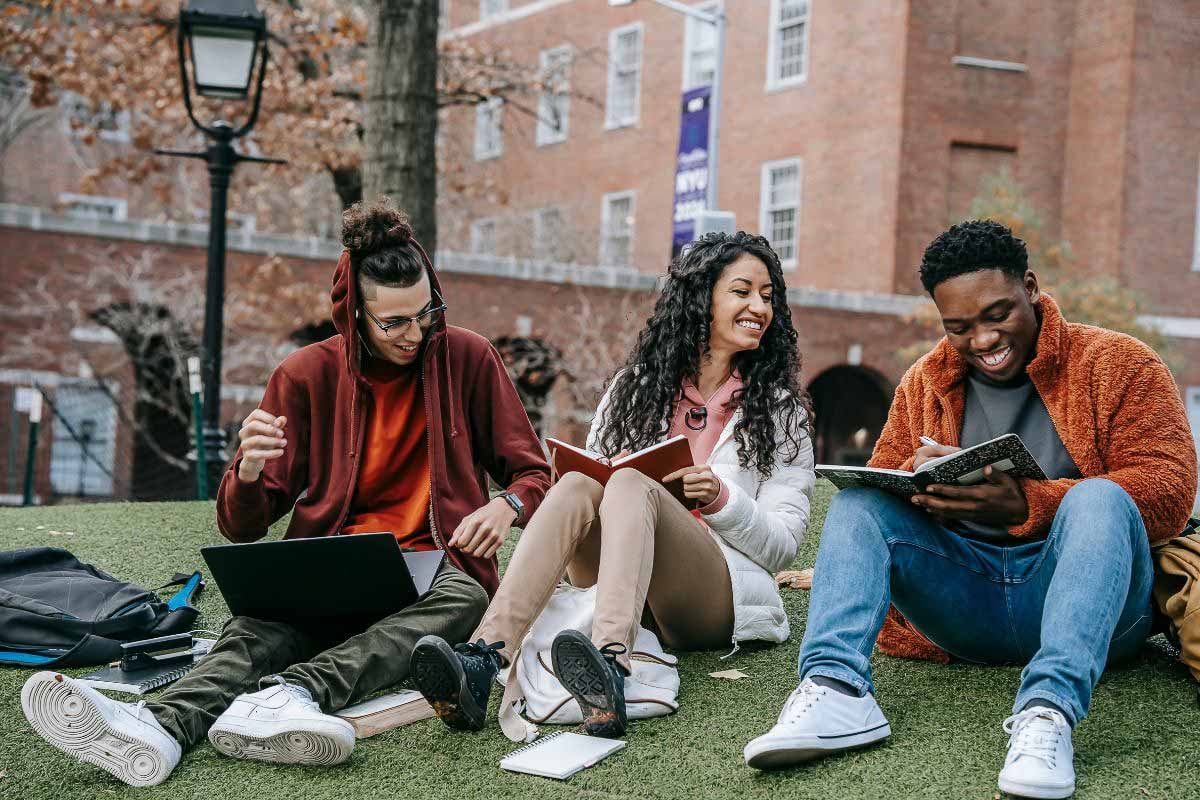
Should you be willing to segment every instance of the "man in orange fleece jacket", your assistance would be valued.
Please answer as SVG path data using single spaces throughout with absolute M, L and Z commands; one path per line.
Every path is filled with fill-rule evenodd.
M 1177 387 L 1162 360 L 1147 345 L 1121 333 L 1065 321 L 1053 299 L 1041 293 L 1023 242 L 995 221 L 956 224 L 928 246 L 919 272 L 937 307 L 946 336 L 903 376 L 870 466 L 911 470 L 929 459 L 1009 433 L 1019 434 L 1049 479 L 1015 479 L 989 467 L 985 482 L 975 486 L 932 486 L 910 502 L 872 488 L 847 489 L 835 496 L 825 522 L 816 566 L 808 623 L 799 659 L 800 686 L 787 700 L 775 728 L 746 746 L 746 759 L 753 767 L 781 766 L 882 740 L 891 730 L 874 698 L 868 657 L 876 638 L 885 653 L 947 661 L 1026 664 L 1006 730 L 1011 735 L 998 786 L 1021 797 L 1064 798 L 1075 791 L 1071 730 L 1084 716 L 1104 666 L 1133 657 L 1150 630 L 1152 571 L 1149 547 L 1182 531 L 1197 491 L 1196 452 Z

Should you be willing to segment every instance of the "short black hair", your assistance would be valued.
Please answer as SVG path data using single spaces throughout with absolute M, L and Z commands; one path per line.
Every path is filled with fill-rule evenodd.
M 934 239 L 926 249 L 919 269 L 922 285 L 931 296 L 937 285 L 946 280 L 967 273 L 989 269 L 998 269 L 1021 281 L 1028 268 L 1028 256 L 1025 242 L 1015 236 L 1009 228 L 993 220 L 984 219 L 967 221 L 954 225 Z

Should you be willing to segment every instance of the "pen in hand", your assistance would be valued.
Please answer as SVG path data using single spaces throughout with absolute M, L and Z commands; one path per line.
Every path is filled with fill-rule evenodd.
M 942 445 L 934 439 L 928 436 L 922 435 L 919 437 L 919 441 L 923 444 L 928 446 L 937 447 L 941 447 Z

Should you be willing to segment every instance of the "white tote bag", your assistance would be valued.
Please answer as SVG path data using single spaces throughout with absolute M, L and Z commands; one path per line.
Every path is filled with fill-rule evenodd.
M 577 724 L 582 722 L 582 713 L 577 702 L 558 680 L 552 670 L 551 649 L 554 638 L 563 630 L 572 628 L 590 636 L 597 588 L 579 589 L 566 584 L 559 584 L 546 607 L 533 624 L 514 660 L 514 666 L 502 671 L 496 678 L 506 686 L 500 712 L 500 724 L 507 736 L 514 741 L 530 741 L 536 737 L 538 724 Z M 677 697 L 680 683 L 676 658 L 664 652 L 657 637 L 653 632 L 640 627 L 630 657 L 632 674 L 624 679 L 627 714 L 630 719 L 643 719 L 673 713 L 678 707 Z

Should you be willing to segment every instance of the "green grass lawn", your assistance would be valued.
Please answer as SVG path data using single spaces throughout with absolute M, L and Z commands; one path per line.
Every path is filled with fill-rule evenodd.
M 784 591 L 792 623 L 792 640 L 780 646 L 744 650 L 726 662 L 715 652 L 682 656 L 680 710 L 673 716 L 632 724 L 627 749 L 565 783 L 502 772 L 496 764 L 513 747 L 495 725 L 479 734 L 454 734 L 432 719 L 360 742 L 350 763 L 336 768 L 279 767 L 224 758 L 206 743 L 186 755 L 167 784 L 151 789 L 130 789 L 97 769 L 74 762 L 33 735 L 19 708 L 19 690 L 30 671 L 0 668 L 0 797 L 24 800 L 137 797 L 254 800 L 258 798 L 560 798 L 571 797 L 724 798 L 779 797 L 833 799 L 870 797 L 993 798 L 1006 740 L 999 723 L 1008 716 L 1020 669 L 929 665 L 876 656 L 873 661 L 880 702 L 892 725 L 893 736 L 884 745 L 780 773 L 760 774 L 743 765 L 743 744 L 772 725 L 782 700 L 796 685 L 795 664 L 807 608 L 805 592 Z M 1092 714 L 1075 733 L 1078 798 L 1200 798 L 1200 759 L 1196 751 L 1200 712 L 1185 672 L 1151 642 L 1136 665 L 1107 674 L 1095 695 Z M 61 547 L 121 577 L 150 586 L 161 585 L 175 573 L 203 567 L 198 548 L 219 541 L 211 503 L 147 503 L 0 509 L 0 545 L 5 549 L 47 545 Z M 228 613 L 214 585 L 201 599 L 203 628 L 220 628 Z M 823 483 L 810 536 L 796 563 L 811 567 L 829 488 Z M 734 667 L 750 675 L 737 683 L 711 678 L 709 672 Z

